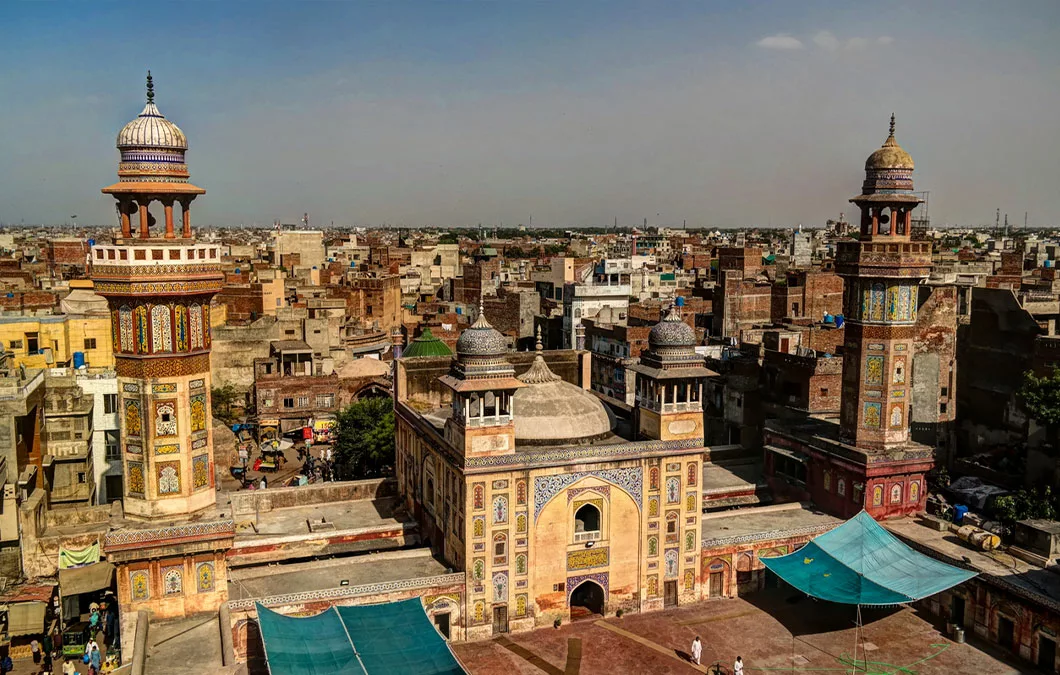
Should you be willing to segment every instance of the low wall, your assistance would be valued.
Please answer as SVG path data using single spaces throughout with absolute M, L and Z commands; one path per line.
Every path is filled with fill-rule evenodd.
M 246 490 L 233 493 L 230 498 L 235 521 L 251 520 L 256 524 L 257 514 L 290 507 L 302 507 L 317 504 L 329 504 L 347 501 L 373 500 L 397 495 L 397 482 L 392 478 L 355 481 L 330 482 L 291 488 L 269 488 L 265 490 Z

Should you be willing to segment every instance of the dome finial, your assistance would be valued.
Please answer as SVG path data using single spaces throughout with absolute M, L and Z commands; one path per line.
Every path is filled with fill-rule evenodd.
M 146 88 L 147 86 L 147 103 L 151 105 L 154 101 L 154 91 L 153 78 L 149 69 L 147 72 Z
M 895 132 L 895 115 L 893 111 L 890 119 L 889 136 L 893 139 Z
M 541 328 L 539 324 L 536 329 L 536 340 L 535 351 L 540 353 L 543 349 L 543 346 L 541 334 Z

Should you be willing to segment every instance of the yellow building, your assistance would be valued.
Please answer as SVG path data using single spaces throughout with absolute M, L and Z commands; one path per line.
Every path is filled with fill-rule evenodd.
M 474 640 L 510 630 L 526 630 L 586 614 L 612 615 L 616 610 L 647 611 L 698 600 L 700 593 L 700 529 L 703 446 L 702 382 L 712 374 L 695 354 L 695 335 L 674 311 L 652 330 L 638 375 L 637 404 L 622 421 L 588 389 L 590 353 L 568 350 L 533 354 L 508 354 L 504 338 L 481 317 L 458 339 L 455 359 L 436 357 L 401 359 L 396 369 L 397 477 L 406 506 L 421 524 L 423 535 L 447 562 L 466 573 L 466 605 L 453 637 Z
M 105 299 L 94 293 L 91 280 L 70 281 L 71 293 L 60 303 L 61 314 L 34 316 L 0 316 L 0 340 L 4 348 L 14 353 L 15 364 L 33 368 L 73 366 L 74 354 L 80 352 L 86 364 L 92 367 L 114 368 L 114 357 L 112 348 L 110 318 Z

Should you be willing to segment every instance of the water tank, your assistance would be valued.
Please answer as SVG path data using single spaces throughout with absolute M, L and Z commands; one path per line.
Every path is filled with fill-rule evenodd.
M 75 369 L 81 368 L 85 366 L 85 356 L 83 352 L 77 351 L 73 353 L 73 365 Z
M 1047 268 L 1053 268 L 1055 264 L 1053 260 L 1046 260 L 1043 265 Z

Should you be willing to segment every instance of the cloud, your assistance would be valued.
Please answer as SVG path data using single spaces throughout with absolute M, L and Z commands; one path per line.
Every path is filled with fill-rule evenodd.
M 763 38 L 755 43 L 757 46 L 768 49 L 785 50 L 793 50 L 802 49 L 804 45 L 799 39 L 787 34 L 778 34 Z
M 821 48 L 831 51 L 835 50 L 840 46 L 840 42 L 835 35 L 828 31 L 819 31 L 813 38 L 814 44 Z
M 894 42 L 894 38 L 890 36 L 881 36 L 875 41 L 880 45 L 884 45 L 884 46 L 892 44 Z

